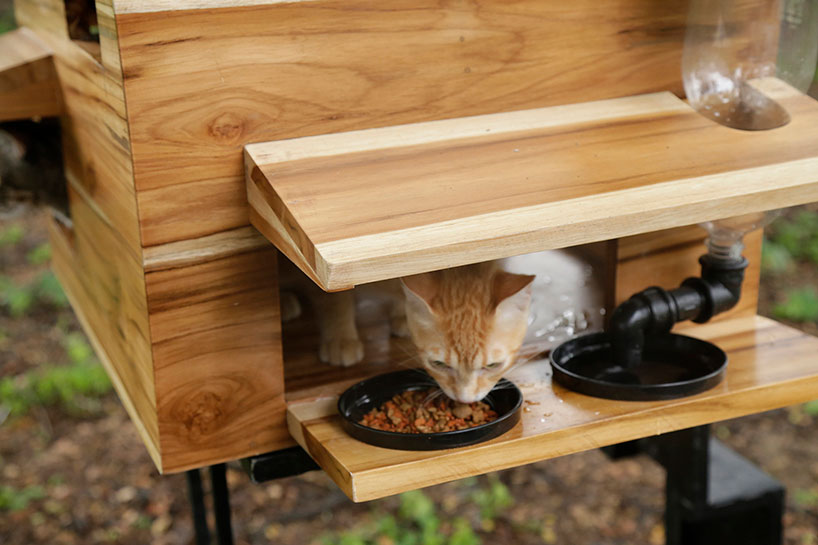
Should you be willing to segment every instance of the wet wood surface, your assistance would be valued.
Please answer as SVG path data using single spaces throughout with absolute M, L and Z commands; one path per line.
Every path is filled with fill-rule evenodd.
M 577 394 L 552 383 L 550 367 L 545 361 L 533 362 L 515 371 L 510 377 L 522 390 L 525 398 L 521 422 L 506 434 L 488 442 L 470 447 L 430 452 L 399 451 L 370 446 L 349 437 L 342 429 L 335 408 L 337 397 L 327 396 L 288 404 L 288 418 L 291 434 L 354 501 L 366 501 L 422 487 L 635 439 L 764 411 L 818 398 L 818 368 L 814 365 L 818 339 L 765 318 L 744 317 L 685 329 L 685 334 L 713 341 L 728 353 L 729 363 L 724 382 L 709 391 L 690 397 L 670 401 L 632 402 L 606 400 Z

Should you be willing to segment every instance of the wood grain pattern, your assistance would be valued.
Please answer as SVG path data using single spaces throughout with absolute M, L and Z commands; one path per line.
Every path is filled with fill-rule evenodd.
M 124 98 L 122 90 L 88 53 L 68 41 L 65 51 L 57 54 L 55 60 L 65 102 L 65 114 L 61 119 L 65 167 L 69 180 L 92 202 L 98 214 L 117 231 L 123 242 L 122 251 L 129 252 L 136 263 L 141 263 L 142 255 L 127 124 L 124 117 Z
M 700 275 L 699 257 L 707 251 L 704 242 L 707 233 L 697 225 L 623 238 L 617 241 L 616 273 L 615 278 L 615 301 L 617 305 L 632 295 L 650 286 L 658 286 L 668 289 L 677 288 L 685 278 Z M 713 318 L 713 320 L 726 320 L 741 316 L 753 316 L 757 313 L 761 263 L 762 229 L 744 236 L 745 249 L 743 254 L 750 262 L 745 274 L 740 301 L 734 308 Z
M 50 36 L 57 40 L 69 41 L 64 0 L 14 0 L 14 13 L 18 26 L 35 30 L 38 34 Z
M 64 158 L 73 228 L 67 231 L 53 223 L 50 230 L 54 268 L 84 328 L 157 467 L 162 471 L 163 465 L 158 422 L 155 383 L 141 244 L 139 234 L 129 141 L 121 76 L 103 65 L 85 49 L 67 38 L 63 1 L 40 0 L 33 2 L 18 2 L 17 20 L 31 28 L 53 53 L 54 63 L 64 104 L 61 120 Z
M 62 111 L 62 102 L 53 62 L 51 49 L 45 44 L 30 30 L 23 28 L 0 35 L 0 122 L 38 117 L 58 116 Z
M 506 434 L 489 442 L 465 448 L 428 452 L 398 451 L 369 446 L 349 437 L 341 428 L 331 399 L 289 404 L 288 418 L 293 434 L 342 489 L 355 501 L 366 501 L 417 488 L 639 438 L 732 418 L 818 398 L 818 370 L 813 363 L 818 340 L 798 331 L 759 317 L 745 317 L 696 327 L 686 333 L 716 342 L 727 352 L 730 361 L 726 378 L 719 386 L 707 392 L 683 399 L 657 402 L 622 402 L 592 398 L 568 391 L 550 383 L 550 369 L 546 362 L 532 363 L 516 371 L 512 378 L 523 391 L 529 410 L 523 412 L 521 422 Z
M 118 391 L 160 471 L 171 473 L 292 445 L 285 426 L 277 295 L 275 284 L 275 250 L 250 227 L 143 250 L 137 214 L 130 144 L 112 3 L 106 0 L 97 5 L 101 32 L 101 59 L 52 28 L 65 23 L 61 7 L 50 3 L 31 23 L 55 54 L 55 63 L 66 105 L 62 119 L 66 173 L 69 182 L 74 233 L 61 237 L 55 229 L 55 266 Z M 32 5 L 25 6 L 29 15 L 35 12 Z
M 385 3 L 366 0 L 319 0 L 240 7 L 117 14 L 117 24 L 124 73 L 144 246 L 202 236 L 246 225 L 248 216 L 242 185 L 241 147 L 246 143 L 577 102 L 665 90 L 681 93 L 680 61 L 687 2 L 683 0 L 647 3 L 640 0 L 581 0 L 570 5 L 551 1 L 460 0 L 442 3 L 436 0 L 401 0 Z M 142 3 L 116 3 L 116 10 L 125 12 Z
M 512 255 L 625 236 L 818 199 L 818 102 L 772 80 L 764 89 L 788 107 L 794 119 L 789 125 L 772 131 L 746 132 L 729 129 L 705 119 L 672 95 L 636 97 L 559 108 L 560 125 L 514 131 L 515 113 L 506 126 L 503 115 L 488 117 L 479 136 L 480 119 L 452 120 L 428 124 L 328 135 L 285 142 L 278 151 L 275 143 L 247 146 L 247 187 L 263 188 L 250 196 L 257 221 L 274 213 L 296 247 L 291 252 L 305 256 L 299 265 L 318 278 L 324 289 L 341 289 L 362 283 Z M 595 122 L 593 111 L 607 112 L 612 109 L 620 112 L 618 117 Z M 531 112 L 527 119 L 548 119 L 549 109 Z M 434 126 L 448 138 L 442 140 L 434 134 Z
M 113 75 L 120 80 L 122 79 L 122 71 L 120 59 L 118 37 L 114 9 L 114 0 L 95 0 L 96 6 L 98 24 L 100 45 L 100 56 L 101 62 L 107 72 Z
M 219 233 L 204 237 L 145 248 L 143 252 L 143 265 L 146 272 L 152 272 L 165 269 L 176 268 L 202 263 L 246 252 L 268 247 L 269 243 L 257 230 L 251 227 L 245 227 Z
M 156 383 L 157 408 L 163 472 L 175 472 L 265 452 L 292 444 L 284 423 L 284 389 L 281 350 L 281 338 L 276 275 L 276 250 L 268 248 L 224 257 L 184 267 L 156 271 L 146 275 Z
M 242 7 L 283 3 L 314 1 L 315 0 L 125 0 L 116 2 L 116 10 L 118 14 L 133 13 L 143 13 L 165 11 L 200 9 L 212 9 L 230 7 Z
M 69 185 L 69 195 L 74 228 L 67 232 L 53 221 L 50 227 L 50 239 L 53 253 L 52 265 L 100 359 L 105 365 L 119 396 L 158 467 L 162 469 L 154 387 L 154 378 L 142 267 L 128 251 L 123 251 L 124 243 L 119 234 L 97 213 L 94 205 Z

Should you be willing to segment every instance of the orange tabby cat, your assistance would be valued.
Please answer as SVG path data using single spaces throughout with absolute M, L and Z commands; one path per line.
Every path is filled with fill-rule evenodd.
M 447 396 L 460 402 L 467 403 L 479 400 L 486 396 L 502 376 L 514 363 L 527 329 L 533 276 L 503 272 L 495 262 L 487 262 L 403 278 L 404 289 L 406 296 L 406 316 L 409 330 L 420 355 L 421 362 Z
M 448 396 L 462 402 L 471 402 L 483 398 L 513 364 L 526 332 L 533 276 L 514 274 L 502 270 L 495 261 L 405 277 L 400 281 L 395 280 L 360 286 L 354 290 L 336 293 L 325 293 L 308 281 L 302 284 L 314 307 L 321 310 L 316 315 L 321 336 L 319 350 L 319 359 L 330 364 L 348 366 L 363 360 L 364 349 L 355 324 L 355 297 L 372 290 L 381 299 L 387 298 L 391 303 L 390 322 L 392 335 L 405 336 L 410 334 L 417 348 L 420 361 Z M 282 294 L 282 315 L 294 317 L 299 313 L 298 301 L 289 294 Z

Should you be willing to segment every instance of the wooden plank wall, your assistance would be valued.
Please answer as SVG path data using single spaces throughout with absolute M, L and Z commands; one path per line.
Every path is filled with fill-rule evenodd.
M 385 3 L 372 0 L 313 0 L 244 7 L 166 11 L 137 13 L 140 2 L 117 2 L 117 20 L 131 132 L 143 241 L 145 246 L 198 237 L 246 225 L 247 215 L 240 148 L 246 143 L 576 102 L 664 90 L 681 93 L 680 62 L 687 1 L 647 2 L 640 0 L 580 0 L 570 3 L 536 0 L 398 0 Z
M 277 251 L 268 244 L 260 249 L 225 255 L 214 255 L 184 267 L 156 264 L 146 277 L 156 380 L 157 407 L 164 471 L 176 471 L 265 452 L 293 444 L 285 425 L 284 387 L 276 268 Z
M 0 35 L 0 122 L 38 117 L 58 116 L 63 109 L 51 50 L 34 34 L 29 29 L 21 28 Z
M 73 230 L 53 224 L 54 267 L 121 398 L 159 469 L 169 473 L 262 452 L 292 443 L 285 425 L 276 278 L 274 273 L 277 253 L 265 241 L 244 229 L 179 246 L 167 245 L 154 252 L 144 252 L 140 232 L 116 25 L 112 0 L 97 1 L 100 36 L 99 56 L 67 38 L 63 0 L 18 1 L 17 21 L 35 31 L 55 52 L 55 64 L 67 106 L 62 121 Z
M 51 227 L 54 268 L 112 380 L 117 391 L 155 462 L 161 467 L 158 427 L 141 246 L 121 73 L 104 66 L 84 49 L 69 40 L 62 0 L 38 0 L 31 2 L 18 0 L 15 5 L 18 23 L 34 31 L 54 51 L 54 61 L 65 106 L 61 120 L 66 175 L 69 183 L 69 196 L 73 229 L 64 229 L 54 223 Z

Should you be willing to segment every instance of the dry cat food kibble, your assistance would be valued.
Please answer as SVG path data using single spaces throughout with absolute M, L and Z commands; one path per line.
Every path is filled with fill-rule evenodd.
M 374 429 L 404 433 L 432 433 L 454 431 L 470 428 L 496 420 L 498 415 L 488 404 L 480 401 L 467 404 L 459 403 L 444 396 L 434 397 L 435 389 L 412 390 L 397 394 L 390 400 L 371 410 L 361 419 L 360 424 Z

